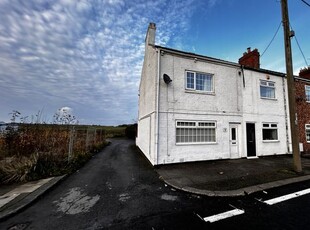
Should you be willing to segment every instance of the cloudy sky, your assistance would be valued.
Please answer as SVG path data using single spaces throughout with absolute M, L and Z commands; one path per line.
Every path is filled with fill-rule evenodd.
M 95 124 L 116 125 L 126 123 L 131 123 L 137 119 L 138 101 L 138 89 L 143 59 L 145 35 L 149 22 L 155 22 L 157 26 L 156 43 L 160 45 L 235 62 L 248 47 L 258 48 L 261 54 L 261 68 L 285 72 L 283 40 L 283 31 L 281 27 L 268 49 L 263 53 L 275 34 L 281 22 L 281 6 L 279 0 L 156 0 L 19 0 L 0 0 L 0 121 L 9 121 L 11 112 L 16 109 L 24 116 L 31 116 L 41 111 L 41 119 L 46 122 L 52 122 L 53 115 L 61 108 L 68 107 L 82 124 Z M 288 0 L 291 24 L 304 55 L 300 52 L 295 39 L 292 40 L 294 73 L 298 73 L 300 68 L 310 63 L 310 7 L 300 0 Z

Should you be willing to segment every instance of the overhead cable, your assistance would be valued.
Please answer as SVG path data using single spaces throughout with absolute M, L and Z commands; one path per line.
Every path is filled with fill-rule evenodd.
M 261 55 L 261 58 L 267 50 L 268 49 L 275 38 L 282 24 L 282 21 L 281 21 L 274 35 L 268 45 L 265 49 Z
M 298 47 L 300 51 L 305 62 L 306 66 L 309 66 L 304 54 L 303 50 L 302 50 L 297 38 L 296 34 L 294 32 L 294 37 Z M 290 26 L 291 30 L 294 31 L 291 25 Z
M 310 7 L 310 4 L 304 0 L 301 0 L 303 3 Z

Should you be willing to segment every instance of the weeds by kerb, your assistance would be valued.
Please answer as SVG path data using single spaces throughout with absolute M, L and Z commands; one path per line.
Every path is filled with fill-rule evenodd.
M 16 182 L 21 182 L 70 173 L 76 170 L 89 160 L 93 153 L 99 152 L 106 144 L 106 138 L 116 136 L 124 136 L 124 128 L 95 126 L 68 125 L 48 124 L 33 124 L 11 123 L 0 135 L 0 184 L 6 184 Z

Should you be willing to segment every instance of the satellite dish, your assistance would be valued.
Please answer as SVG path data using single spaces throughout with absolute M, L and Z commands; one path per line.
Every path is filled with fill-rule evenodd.
M 171 78 L 166 74 L 164 74 L 163 77 L 164 81 L 167 85 L 171 83 L 169 82 L 172 82 Z

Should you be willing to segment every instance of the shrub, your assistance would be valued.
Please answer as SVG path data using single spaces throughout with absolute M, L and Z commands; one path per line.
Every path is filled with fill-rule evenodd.
M 17 129 L 12 129 L 0 136 L 0 184 L 5 184 L 17 182 L 21 182 L 66 174 L 75 171 L 91 158 L 92 154 L 98 152 L 107 144 L 105 141 L 105 130 L 99 129 L 95 127 L 81 126 L 55 125 L 28 124 L 20 124 Z M 67 155 L 70 151 L 70 156 Z
M 134 125 L 129 125 L 125 130 L 126 137 L 130 139 L 135 139 L 137 135 L 137 124 L 132 124 Z

